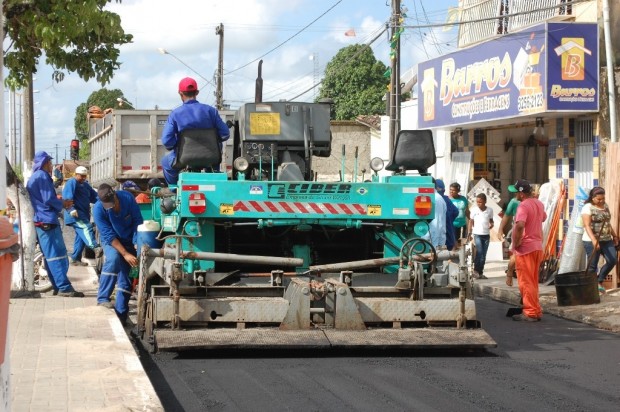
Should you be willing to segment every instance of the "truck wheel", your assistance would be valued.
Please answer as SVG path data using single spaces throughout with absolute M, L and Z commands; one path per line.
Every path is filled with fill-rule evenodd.
M 34 288 L 36 292 L 43 293 L 48 292 L 52 289 L 52 285 L 50 281 L 49 276 L 44 264 L 44 257 L 38 245 L 35 250 L 34 263 Z

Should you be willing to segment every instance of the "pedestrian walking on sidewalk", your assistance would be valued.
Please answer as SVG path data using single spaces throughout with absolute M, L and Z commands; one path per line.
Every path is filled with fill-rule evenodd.
M 599 259 L 602 254 L 606 262 L 598 273 L 597 279 L 599 284 L 599 292 L 605 293 L 605 289 L 603 283 L 606 277 L 617 264 L 617 253 L 616 249 L 619 243 L 618 237 L 610 223 L 611 218 L 611 214 L 608 206 L 605 202 L 605 192 L 604 188 L 598 186 L 591 189 L 587 198 L 581 211 L 581 216 L 583 221 L 584 231 L 582 238 L 585 251 L 588 258 L 588 273 L 597 273 Z
M 92 249 L 95 253 L 95 257 L 100 257 L 102 253 L 102 249 L 99 245 L 96 239 L 93 225 L 91 222 L 91 209 L 90 205 L 96 203 L 98 199 L 97 194 L 87 181 L 88 170 L 83 166 L 78 166 L 75 170 L 75 176 L 67 180 L 62 192 L 63 199 L 72 200 L 73 204 L 70 208 L 65 210 L 64 215 L 65 224 L 71 226 L 75 231 L 75 237 L 73 251 L 70 257 L 70 264 L 78 266 L 87 266 L 87 263 L 81 260 L 82 254 L 85 247 Z
M 100 234 L 101 242 L 103 246 L 105 259 L 103 264 L 97 298 L 98 305 L 113 308 L 110 298 L 116 285 L 117 291 L 114 307 L 119 318 L 124 325 L 128 315 L 131 292 L 131 283 L 129 275 L 132 267 L 138 267 L 137 251 L 135 247 L 137 240 L 137 227 L 144 222 L 138 205 L 131 193 L 122 190 L 115 192 L 109 184 L 101 184 L 98 189 L 98 196 L 99 200 L 95 205 L 93 211 L 94 219 Z
M 542 224 L 547 218 L 543 204 L 533 196 L 531 184 L 526 180 L 518 180 L 513 186 L 517 190 L 516 196 L 520 203 L 515 216 L 512 237 L 512 245 L 518 276 L 518 283 L 523 302 L 523 313 L 512 317 L 515 321 L 540 321 L 542 317 L 542 310 L 539 300 L 539 285 L 538 281 L 540 265 L 543 259 L 542 230 Z
M 487 200 L 485 193 L 480 193 L 476 195 L 476 205 L 470 212 L 470 218 L 468 232 L 468 240 L 474 239 L 475 250 L 474 265 L 474 272 L 473 277 L 476 279 L 488 279 L 483 273 L 486 261 L 486 257 L 490 241 L 490 229 L 492 229 L 494 224 L 493 217 L 493 210 L 485 205 Z
M 57 197 L 51 175 L 53 170 L 52 157 L 44 151 L 40 151 L 35 154 L 33 166 L 33 173 L 27 183 L 27 188 L 34 211 L 34 223 L 38 241 L 45 260 L 44 265 L 55 295 L 70 297 L 84 297 L 83 293 L 74 289 L 67 275 L 69 266 L 67 251 L 59 223 L 58 216 L 61 211 L 72 206 L 73 200 L 62 200 Z

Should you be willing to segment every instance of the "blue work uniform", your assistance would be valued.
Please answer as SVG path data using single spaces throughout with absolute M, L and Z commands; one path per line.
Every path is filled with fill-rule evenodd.
M 448 250 L 453 250 L 456 244 L 456 239 L 454 225 L 454 221 L 459 214 L 459 210 L 457 208 L 452 202 L 449 197 L 442 193 L 440 193 L 446 204 L 446 246 Z
M 137 227 L 144 222 L 138 205 L 131 193 L 124 191 L 116 191 L 116 195 L 120 204 L 120 210 L 117 214 L 113 208 L 106 210 L 100 200 L 96 203 L 93 209 L 93 215 L 95 223 L 99 231 L 100 241 L 103 246 L 105 259 L 100 276 L 97 303 L 109 302 L 115 286 L 117 287 L 115 309 L 118 316 L 123 322 L 127 320 L 129 300 L 131 293 L 131 283 L 129 275 L 131 268 L 120 253 L 112 245 L 112 240 L 118 239 L 127 252 L 136 256 Z
M 32 206 L 34 210 L 34 220 L 36 233 L 41 250 L 45 258 L 44 265 L 48 273 L 50 282 L 54 290 L 60 292 L 72 292 L 74 289 L 67 275 L 69 267 L 67 252 L 58 218 L 58 214 L 63 210 L 63 202 L 57 197 L 52 178 L 50 174 L 42 168 L 45 163 L 51 160 L 51 156 L 45 152 L 40 151 L 35 154 L 33 166 L 33 173 L 26 184 Z
M 96 203 L 98 199 L 96 191 L 92 188 L 88 182 L 79 183 L 74 177 L 66 181 L 62 194 L 63 199 L 73 200 L 73 206 L 64 212 L 64 216 L 65 224 L 73 227 L 76 233 L 74 243 L 73 252 L 70 257 L 74 261 L 80 261 L 85 246 L 94 249 L 99 246 L 95 237 L 94 229 L 93 225 L 90 221 L 91 216 L 90 211 L 90 204 Z M 74 210 L 78 212 L 77 219 L 69 213 Z
M 176 159 L 176 149 L 180 135 L 184 130 L 203 129 L 211 129 L 216 128 L 218 136 L 221 142 L 228 140 L 230 133 L 228 126 L 224 122 L 219 115 L 218 111 L 214 107 L 200 103 L 196 99 L 191 99 L 186 101 L 179 107 L 173 110 L 170 114 L 162 132 L 162 143 L 170 152 L 163 157 L 161 162 L 164 176 L 168 184 L 177 184 L 179 172 L 172 167 Z
M 446 227 L 447 205 L 441 194 L 435 191 L 434 195 L 435 207 L 434 209 L 435 215 L 434 219 L 429 224 L 429 232 L 422 237 L 430 242 L 435 248 L 446 246 Z

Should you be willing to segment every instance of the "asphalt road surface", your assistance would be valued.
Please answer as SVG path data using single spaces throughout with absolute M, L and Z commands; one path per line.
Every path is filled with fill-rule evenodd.
M 143 363 L 166 411 L 260 411 L 283 410 L 306 411 L 380 411 L 384 410 L 433 411 L 455 410 L 460 411 L 616 411 L 620 402 L 620 340 L 618 335 L 548 315 L 539 323 L 515 322 L 505 316 L 508 305 L 481 298 L 476 301 L 483 328 L 498 342 L 498 348 L 485 351 L 453 351 L 328 352 L 306 351 L 196 352 L 151 354 L 138 343 Z

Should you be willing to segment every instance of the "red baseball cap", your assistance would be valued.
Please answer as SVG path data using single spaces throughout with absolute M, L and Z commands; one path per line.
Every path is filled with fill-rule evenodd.
M 179 84 L 179 92 L 190 92 L 197 91 L 198 89 L 196 81 L 193 78 L 187 77 L 181 80 Z

